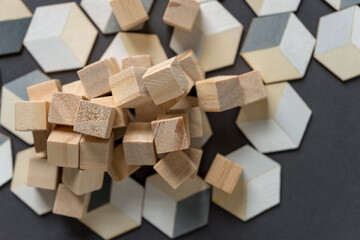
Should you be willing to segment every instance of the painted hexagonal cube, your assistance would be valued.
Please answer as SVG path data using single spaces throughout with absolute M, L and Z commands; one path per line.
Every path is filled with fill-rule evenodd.
M 0 134 L 0 187 L 4 185 L 6 183 L 12 178 L 13 172 L 13 159 L 12 154 L 11 139 L 8 137 L 2 134 Z
M 286 12 L 292 12 L 297 10 L 300 4 L 301 0 L 249 0 L 245 0 L 248 4 L 256 14 L 258 16 L 262 16 L 281 13 Z
M 326 2 L 332 7 L 336 10 L 340 10 L 360 3 L 360 0 L 323 0 Z

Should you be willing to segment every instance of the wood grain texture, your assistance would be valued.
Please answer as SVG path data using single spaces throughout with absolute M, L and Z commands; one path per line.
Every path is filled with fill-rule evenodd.
M 167 24 L 174 27 L 190 32 L 191 31 L 193 27 L 200 8 L 200 4 L 197 1 L 193 0 L 170 0 L 167 7 L 163 17 L 163 21 Z
M 82 80 L 78 80 L 67 84 L 64 84 L 62 87 L 62 92 L 66 93 L 70 93 L 81 96 L 84 99 L 88 99 L 85 89 L 81 81 Z
M 190 138 L 194 138 L 201 137 L 203 136 L 202 117 L 200 107 L 192 107 L 194 108 L 182 109 L 170 109 L 169 111 L 170 115 L 172 113 L 185 113 L 188 115 L 189 121 L 189 126 Z
M 40 152 L 47 152 L 47 140 L 51 132 L 51 130 L 47 130 L 43 131 L 33 131 L 34 144 L 35 150 L 37 153 Z
M 168 154 L 155 165 L 154 168 L 159 174 L 171 187 L 175 189 L 177 188 L 196 172 L 196 166 L 192 161 L 185 153 L 181 151 L 176 151 L 178 152 L 173 152 Z
M 62 177 L 62 183 L 70 190 L 75 194 L 79 196 L 88 193 L 101 189 L 103 185 L 104 173 L 103 171 L 93 170 L 85 170 L 73 168 L 63 168 Z
M 98 61 L 89 65 L 82 69 L 77 72 L 80 79 L 83 85 L 89 99 L 97 97 L 110 93 L 111 89 L 110 90 L 109 77 L 112 75 L 118 73 L 120 69 L 115 59 L 111 58 L 106 58 L 106 59 Z
M 267 97 L 267 95 L 260 73 L 256 70 L 243 74 L 239 75 L 240 86 L 242 98 L 243 100 L 241 106 L 244 106 L 258 101 L 263 99 Z
M 162 107 L 155 104 L 152 100 L 153 99 L 149 99 L 149 101 L 135 108 L 136 121 L 141 122 L 150 122 L 157 119 L 157 117 L 161 115 L 165 115 L 166 112 L 165 111 Z
M 243 170 L 241 166 L 235 163 L 223 156 L 219 154 L 217 154 L 211 165 L 211 166 L 205 178 L 206 182 L 230 194 L 232 193 L 238 181 Z
M 80 218 L 84 216 L 86 214 L 87 210 L 90 200 L 90 194 L 86 194 L 79 196 L 76 195 L 69 189 L 63 184 L 59 184 L 59 185 L 56 196 L 53 212 L 55 214 L 70 217 L 76 218 Z
M 15 103 L 15 130 L 20 131 L 28 131 L 49 130 L 49 125 L 47 119 L 48 119 L 49 105 L 46 101 L 20 101 Z
M 71 127 L 60 126 L 56 126 L 52 131 L 47 141 L 47 150 L 48 162 L 53 165 L 57 166 L 75 168 L 79 168 L 79 161 L 80 141 L 82 137 L 82 134 L 77 133 L 73 131 Z
M 189 177 L 192 179 L 196 178 L 200 165 L 203 153 L 203 150 L 201 149 L 191 147 L 182 151 L 192 160 L 196 169 L 196 171 Z
M 57 79 L 54 79 L 41 83 L 28 87 L 27 86 L 27 90 L 28 96 L 30 101 L 44 101 L 51 102 L 53 93 L 56 92 L 61 92 L 62 87 L 61 86 L 61 81 Z
M 144 75 L 143 78 L 144 83 L 149 93 L 155 104 L 159 105 L 182 95 L 183 95 L 188 86 L 188 82 L 178 60 L 175 57 L 154 66 L 148 69 Z
M 74 127 L 74 131 L 88 135 L 105 139 L 109 139 L 110 138 L 116 113 L 115 108 L 93 103 L 85 101 L 81 101 L 75 122 Z
M 167 119 L 152 121 L 151 126 L 153 130 L 154 140 L 156 151 L 158 154 L 177 151 L 189 148 L 189 139 L 186 128 L 185 121 L 183 117 L 176 117 Z
M 110 0 L 110 4 L 113 10 L 115 16 L 122 30 L 126 31 L 148 20 L 149 18 L 141 1 L 142 0 Z
M 154 137 L 152 129 L 150 123 L 146 122 L 142 123 L 141 121 L 136 123 L 129 123 L 129 124 L 124 136 L 123 143 L 126 164 L 131 165 L 155 165 L 157 158 L 155 151 L 154 144 Z
M 49 122 L 54 124 L 70 126 L 74 126 L 76 118 L 82 97 L 81 96 L 70 93 L 56 92 L 54 92 L 51 101 L 48 120 Z
M 196 81 L 203 80 L 205 77 L 205 73 L 202 68 L 197 58 L 197 57 L 192 49 L 190 49 L 178 55 L 177 56 L 178 61 L 179 61 L 182 68 L 191 79 L 196 82 Z
M 124 70 L 125 70 L 130 67 L 135 67 L 150 68 L 152 65 L 150 55 L 134 55 L 136 56 L 131 56 L 125 57 L 121 59 L 121 69 Z

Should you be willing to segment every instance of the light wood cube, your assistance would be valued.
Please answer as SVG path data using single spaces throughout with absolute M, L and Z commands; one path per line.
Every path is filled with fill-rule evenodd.
M 183 151 L 192 161 L 196 169 L 196 171 L 189 177 L 193 179 L 194 178 L 197 176 L 201 161 L 203 153 L 203 150 L 201 149 L 194 148 L 190 147 L 190 148 L 183 150 Z
M 78 80 L 67 84 L 64 84 L 62 87 L 62 92 L 66 93 L 70 93 L 81 96 L 84 99 L 88 99 L 85 89 L 81 81 L 82 80 Z
M 99 138 L 108 139 L 110 138 L 116 113 L 115 108 L 89 102 L 85 101 L 81 101 L 75 122 L 74 127 L 74 131 Z
M 178 61 L 179 61 L 181 66 L 186 74 L 194 81 L 197 82 L 195 81 L 203 80 L 205 77 L 205 73 L 200 65 L 200 64 L 193 50 L 191 49 L 190 49 L 178 55 L 177 56 Z
M 34 144 L 35 150 L 37 153 L 42 152 L 47 152 L 47 140 L 51 132 L 51 130 L 47 130 L 43 131 L 33 131 Z
M 66 216 L 68 217 L 79 218 L 83 217 L 86 213 L 90 202 L 90 194 L 86 194 L 79 196 L 76 195 L 69 189 L 63 184 L 59 184 L 59 185 L 56 196 L 53 212 L 54 214 Z
M 178 60 L 175 57 L 149 68 L 143 76 L 143 81 L 151 97 L 156 105 L 159 105 L 182 95 L 183 95 L 188 86 L 188 82 Z
M 113 157 L 114 141 L 114 136 L 113 133 L 109 139 L 100 139 L 96 137 L 88 136 L 84 135 L 80 142 L 80 169 L 86 169 L 103 171 L 107 171 L 109 168 Z
M 15 103 L 15 130 L 20 131 L 31 131 L 48 130 L 49 128 L 48 120 L 49 104 L 45 101 L 22 101 Z
M 27 87 L 27 91 L 28 95 L 30 101 L 44 101 L 51 102 L 53 92 L 61 92 L 61 84 L 60 80 L 56 79 L 54 79 L 41 83 L 40 83 Z
M 126 164 L 131 165 L 155 165 L 157 158 L 155 151 L 154 144 L 154 137 L 152 129 L 150 123 L 144 122 L 138 122 L 136 123 L 129 123 L 129 124 L 124 136 L 123 143 L 125 159 Z
M 8 137 L 2 134 L 0 134 L 0 166 L 1 164 L 0 173 L 0 187 L 4 185 L 6 183 L 12 178 L 13 174 L 13 162 L 12 149 L 11 138 Z
M 315 39 L 294 13 L 289 12 L 280 14 L 261 17 L 253 19 L 242 48 L 240 54 L 251 67 L 259 71 L 265 83 L 269 83 L 292 80 L 301 78 L 305 75 L 315 44 Z
M 48 162 L 53 165 L 57 166 L 73 168 L 79 168 L 79 161 L 80 141 L 82 137 L 82 134 L 77 133 L 73 131 L 71 127 L 60 126 L 56 126 L 52 131 L 47 141 L 47 150 Z
M 117 21 L 121 28 L 125 31 L 129 30 L 137 25 L 142 23 L 148 20 L 149 18 L 145 9 L 141 1 L 142 0 L 111 0 L 110 3 Z
M 189 126 L 190 138 L 196 138 L 201 137 L 203 136 L 202 119 L 202 114 L 199 106 L 190 108 L 186 109 L 171 109 L 170 108 L 169 113 L 173 114 L 176 113 L 186 113 L 188 116 L 189 122 Z
M 243 167 L 243 173 L 238 181 L 234 190 L 231 194 L 229 194 L 215 187 L 213 188 L 212 201 L 219 206 L 241 220 L 246 221 L 271 208 L 279 204 L 280 202 L 280 185 L 281 181 L 280 177 L 281 171 L 281 166 L 277 163 L 266 156 L 258 152 L 251 147 L 247 145 L 227 155 L 226 158 Z
M 75 194 L 79 196 L 88 193 L 101 189 L 102 185 L 103 185 L 104 173 L 103 171 L 93 170 L 86 170 L 71 168 L 63 168 L 62 179 L 62 183 Z
M 258 16 L 272 15 L 275 14 L 287 12 L 296 12 L 300 4 L 301 0 L 264 0 L 260 2 L 256 0 L 245 0 L 255 13 Z
M 170 0 L 167 7 L 163 17 L 163 21 L 167 24 L 176 28 L 178 28 L 188 32 L 191 32 L 192 29 L 199 11 L 200 6 L 199 2 L 198 2 L 194 0 Z
M 41 155 L 33 157 L 30 159 L 27 177 L 27 182 L 25 183 L 29 186 L 36 187 L 36 188 L 52 190 L 56 190 L 60 179 L 60 170 L 57 166 L 51 165 L 48 162 L 45 156 L 45 154 L 41 154 Z
M 197 171 L 195 163 L 192 161 L 188 155 L 181 151 L 173 152 L 168 154 L 155 165 L 154 168 L 159 174 L 171 187 L 175 189 L 182 185 L 185 181 Z
M 119 72 L 120 70 L 119 66 L 114 58 L 106 58 L 106 59 L 98 61 L 87 66 L 77 72 L 80 79 L 83 85 L 89 99 L 101 96 L 110 93 L 109 77 Z
M 242 102 L 240 106 L 242 107 L 249 104 L 256 102 L 263 99 L 267 97 L 266 91 L 260 74 L 259 71 L 255 70 L 244 74 L 239 75 L 240 86 L 242 97 Z
M 175 190 L 160 177 L 162 176 L 155 174 L 146 179 L 145 194 L 143 217 L 151 224 L 162 232 L 167 236 L 172 239 L 188 233 L 203 226 L 207 225 L 209 217 L 210 207 L 210 194 L 211 190 L 209 185 L 207 184 L 198 176 L 194 179 L 189 179 L 177 189 Z
M 96 39 L 97 35 L 97 30 L 75 2 L 63 3 L 37 7 L 34 14 L 24 40 L 24 45 L 45 72 L 52 72 L 77 69 L 83 67 L 87 61 Z
M 130 67 L 134 67 L 149 68 L 152 66 L 150 55 L 137 55 L 135 56 L 131 56 L 125 57 L 121 59 L 121 69 L 124 70 L 125 70 Z
M 258 151 L 265 153 L 295 149 L 299 147 L 311 116 L 312 112 L 306 104 L 290 85 L 289 83 L 278 83 L 265 86 L 268 97 L 265 99 L 249 105 L 242 107 L 236 121 L 237 125 L 243 133 Z
M 149 93 L 145 86 L 142 78 L 144 74 L 147 70 L 146 68 L 136 67 L 130 67 L 112 76 L 111 76 L 109 80 L 112 94 L 113 95 L 115 104 L 122 107 L 129 108 L 135 108 L 149 101 L 150 98 Z
M 75 123 L 75 121 L 82 98 L 81 96 L 70 93 L 56 92 L 53 95 L 50 106 L 48 121 L 51 123 L 60 125 L 73 126 Z
M 157 119 L 157 117 L 161 115 L 165 115 L 166 111 L 160 106 L 155 104 L 152 100 L 153 99 L 149 99 L 149 101 L 135 108 L 135 111 L 136 121 L 141 122 L 150 122 Z
M 171 118 L 167 119 L 152 121 L 151 126 L 153 130 L 154 140 L 156 151 L 158 154 L 177 151 L 180 150 L 187 149 L 190 145 L 189 141 L 189 137 L 187 131 L 184 118 L 182 117 Z

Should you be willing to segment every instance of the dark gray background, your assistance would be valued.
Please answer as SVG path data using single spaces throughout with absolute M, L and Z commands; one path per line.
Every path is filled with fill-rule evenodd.
M 249 240 L 262 239 L 360 239 L 360 133 L 360 79 L 353 79 L 344 84 L 312 58 L 305 79 L 290 82 L 313 111 L 313 115 L 302 143 L 298 150 L 277 153 L 268 155 L 282 165 L 282 187 L 281 204 L 245 224 L 213 204 L 211 207 L 209 225 L 179 239 L 245 239 Z M 28 208 L 9 191 L 10 184 L 6 184 L 0 191 L 0 239 L 101 239 L 76 220 L 51 214 L 39 217 Z M 199 175 L 204 176 L 217 152 L 226 154 L 246 144 L 247 140 L 234 124 L 239 108 L 225 112 L 208 114 L 214 132 L 213 136 L 206 146 Z M 3 82 L 8 82 L 39 67 L 25 49 L 19 54 L 0 58 L 0 68 Z M 167 0 L 156 0 L 150 15 L 151 19 L 142 32 L 158 34 L 169 57 L 175 54 L 168 48 L 172 29 L 162 22 L 162 16 L 167 4 Z M 334 11 L 321 0 L 302 0 L 297 15 L 314 36 L 316 35 L 319 17 Z M 254 15 L 244 0 L 223 0 L 223 5 L 245 26 L 245 33 Z M 167 239 L 163 234 L 144 220 L 141 227 L 120 237 L 120 239 Z M 88 63 L 98 60 L 114 36 L 104 36 L 99 34 Z M 234 66 L 209 73 L 208 77 L 220 74 L 239 74 L 251 70 L 239 55 Z M 65 83 L 78 79 L 75 71 L 48 74 L 53 78 L 59 78 Z M 64 2 L 54 0 L 24 0 L 32 12 L 37 6 Z M 28 146 L 12 136 L 14 153 Z M 136 174 L 136 178 L 143 179 L 144 174 L 148 174 L 150 170 L 145 168 Z M 96 192 L 94 196 L 101 196 L 102 192 Z M 101 203 L 99 202 L 92 202 L 92 207 Z M 1 132 L 12 135 L 2 128 Z M 104 192 L 108 192 L 107 186 Z

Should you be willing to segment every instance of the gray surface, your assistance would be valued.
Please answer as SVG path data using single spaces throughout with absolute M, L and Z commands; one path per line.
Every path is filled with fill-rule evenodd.
M 23 44 L 22 43 L 26 33 L 28 27 L 31 20 L 31 18 L 25 18 L 21 19 L 6 21 L 0 21 L 0 55 L 10 54 L 19 52 L 21 49 Z
M 360 133 L 360 77 L 344 83 L 339 80 L 312 58 L 305 79 L 293 81 L 290 83 L 314 112 L 300 148 L 296 150 L 268 155 L 282 165 L 282 187 L 281 204 L 248 222 L 244 223 L 212 204 L 210 214 L 209 225 L 178 239 L 245 240 L 355 240 L 360 239 L 360 200 Z M 39 218 L 9 191 L 10 183 L 0 188 L 0 239 L 22 240 L 27 239 L 73 240 L 77 239 L 96 240 L 101 239 L 76 220 L 51 214 Z M 239 108 L 221 113 L 208 114 L 215 133 L 206 146 L 200 169 L 200 176 L 205 175 L 213 159 L 218 152 L 225 155 L 248 143 L 236 126 L 235 122 Z M 39 67 L 26 50 L 17 55 L 13 55 L 5 58 L 0 57 L 0 67 L 3 81 L 7 82 L 25 74 Z M 302 0 L 297 15 L 314 36 L 316 35 L 319 17 L 334 11 L 323 0 Z M 168 46 L 171 35 L 171 28 L 161 22 L 167 4 L 166 0 L 156 0 L 150 15 L 151 19 L 146 25 L 144 32 L 158 33 L 169 57 L 175 55 Z M 244 26 L 246 32 L 254 14 L 243 0 L 223 0 L 223 4 Z M 163 240 L 168 238 L 144 220 L 141 227 L 116 239 L 129 240 L 145 239 L 150 240 Z M 113 35 L 104 37 L 100 33 L 90 57 L 89 63 L 99 59 L 112 40 Z M 237 56 L 235 65 L 207 75 L 244 73 L 250 70 L 241 57 Z M 77 79 L 76 71 L 49 74 L 53 78 L 59 78 L 65 83 Z M 33 12 L 36 5 L 57 4 L 60 0 L 24 0 Z M 12 135 L 14 153 L 28 146 Z M 134 175 L 139 179 L 152 172 L 150 168 L 143 168 Z M 5 129 L 0 131 L 10 135 Z
M 346 8 L 353 5 L 358 4 L 360 3 L 360 0 L 342 0 L 340 5 L 340 9 Z
M 278 46 L 280 45 L 281 41 L 287 25 L 289 17 L 290 17 L 290 13 L 283 13 L 279 14 L 255 18 L 252 22 L 249 30 L 246 37 L 246 40 L 242 49 L 241 52 L 247 52 L 254 51 L 262 49 L 266 49 Z

